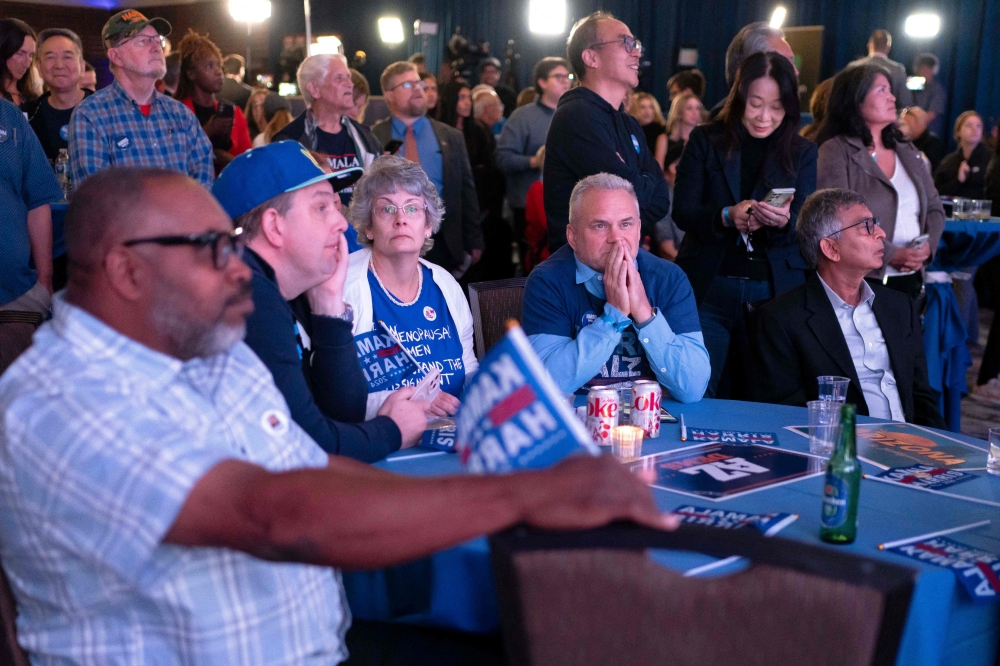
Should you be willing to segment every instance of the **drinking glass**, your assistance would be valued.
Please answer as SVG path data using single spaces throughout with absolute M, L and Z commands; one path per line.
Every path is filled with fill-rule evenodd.
M 978 220 L 983 221 L 988 219 L 991 217 L 992 209 L 992 200 L 982 199 L 980 200 L 973 200 L 974 217 Z
M 991 428 L 988 435 L 989 441 L 989 449 L 987 461 L 987 471 L 991 474 L 1000 476 L 1000 428 Z
M 809 444 L 810 452 L 817 455 L 830 456 L 840 435 L 840 417 L 842 402 L 821 399 L 807 402 L 809 418 Z
M 953 219 L 963 220 L 968 219 L 971 213 L 972 204 L 972 200 L 965 198 L 953 198 Z
M 817 376 L 818 386 L 818 396 L 819 400 L 829 400 L 843 404 L 846 402 L 846 396 L 850 380 L 849 378 L 837 376 Z

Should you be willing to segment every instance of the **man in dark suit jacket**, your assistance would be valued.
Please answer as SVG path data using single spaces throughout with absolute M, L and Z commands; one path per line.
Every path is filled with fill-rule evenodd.
M 445 124 L 426 117 L 426 101 L 423 84 L 415 66 L 407 62 L 397 62 L 388 66 L 380 77 L 381 88 L 392 117 L 373 126 L 371 131 L 384 147 L 394 140 L 404 142 L 395 153 L 419 163 L 444 200 L 445 214 L 440 230 L 433 237 L 436 242 L 425 258 L 447 269 L 459 278 L 480 257 L 484 247 L 476 188 L 464 138 L 461 132 Z
M 757 383 L 752 393 L 763 402 L 801 405 L 818 398 L 817 376 L 836 375 L 851 378 L 846 401 L 857 405 L 859 414 L 946 428 L 928 381 L 919 314 L 910 296 L 864 280 L 866 274 L 881 265 L 884 233 L 859 194 L 843 189 L 823 189 L 811 195 L 801 207 L 797 232 L 804 258 L 817 269 L 807 283 L 771 301 L 758 311 L 751 364 Z

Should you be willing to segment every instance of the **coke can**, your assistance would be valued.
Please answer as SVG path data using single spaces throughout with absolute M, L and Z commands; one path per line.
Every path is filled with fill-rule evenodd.
M 587 401 L 587 427 L 594 441 L 600 445 L 605 446 L 611 446 L 611 430 L 618 425 L 619 409 L 618 401 L 619 397 L 616 389 L 595 387 L 588 392 Z
M 644 429 L 644 438 L 658 438 L 660 430 L 660 416 L 662 396 L 661 387 L 657 381 L 647 380 L 640 380 L 633 383 L 633 389 L 630 419 L 632 425 Z

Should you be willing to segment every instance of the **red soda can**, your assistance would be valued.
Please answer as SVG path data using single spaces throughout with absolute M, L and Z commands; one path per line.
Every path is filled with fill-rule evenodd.
M 632 425 L 643 428 L 645 438 L 658 438 L 660 431 L 660 416 L 662 396 L 662 391 L 658 382 L 650 380 L 641 380 L 633 382 L 633 389 L 630 420 Z
M 618 395 L 616 389 L 595 387 L 588 392 L 587 403 L 587 427 L 595 442 L 603 446 L 611 446 L 610 436 L 612 428 L 617 427 L 619 414 Z

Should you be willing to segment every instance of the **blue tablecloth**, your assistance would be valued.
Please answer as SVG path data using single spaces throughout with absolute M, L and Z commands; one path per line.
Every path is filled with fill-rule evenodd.
M 924 319 L 924 347 L 927 358 L 929 383 L 939 396 L 939 408 L 951 431 L 960 432 L 961 400 L 967 393 L 966 373 L 972 362 L 966 345 L 967 333 L 951 283 L 928 283 L 926 287 L 927 303 Z M 971 266 L 977 266 L 1000 254 L 1000 222 L 979 222 L 948 219 L 935 258 L 928 270 L 952 272 Z
M 988 527 L 955 535 L 955 540 L 993 552 L 1000 552 L 1000 509 L 992 507 L 864 480 L 861 490 L 858 538 L 854 544 L 835 547 L 917 568 L 920 572 L 897 663 L 904 665 L 993 665 L 1000 636 L 1000 604 L 975 606 L 957 585 L 953 572 L 876 550 L 877 544 L 986 519 L 995 521 Z M 400 621 L 489 633 L 498 630 L 496 600 L 486 539 L 477 539 L 410 565 L 382 571 L 344 574 L 351 610 L 358 618 Z M 806 409 L 735 401 L 704 400 L 687 406 L 665 401 L 666 408 L 676 415 L 684 412 L 688 427 L 725 428 L 776 433 L 781 447 L 807 452 L 809 440 L 783 428 L 807 422 Z M 783 531 L 782 536 L 818 544 L 823 477 L 816 477 L 719 502 L 720 507 L 759 513 L 780 511 L 798 513 L 801 518 Z M 423 476 L 461 472 L 457 456 L 415 449 L 398 453 L 378 466 L 403 474 Z M 1000 478 L 973 471 L 983 477 L 949 488 L 949 492 L 1000 502 Z M 664 425 L 659 439 L 645 442 L 643 454 L 688 446 L 692 442 L 680 443 L 677 425 Z M 656 558 L 679 571 L 713 561 L 708 556 L 672 553 Z M 707 506 L 714 504 L 655 488 L 656 501 L 663 510 L 673 510 L 686 503 Z M 982 449 L 985 443 L 953 435 Z M 866 473 L 879 471 L 864 463 Z M 874 421 L 862 416 L 860 422 Z

